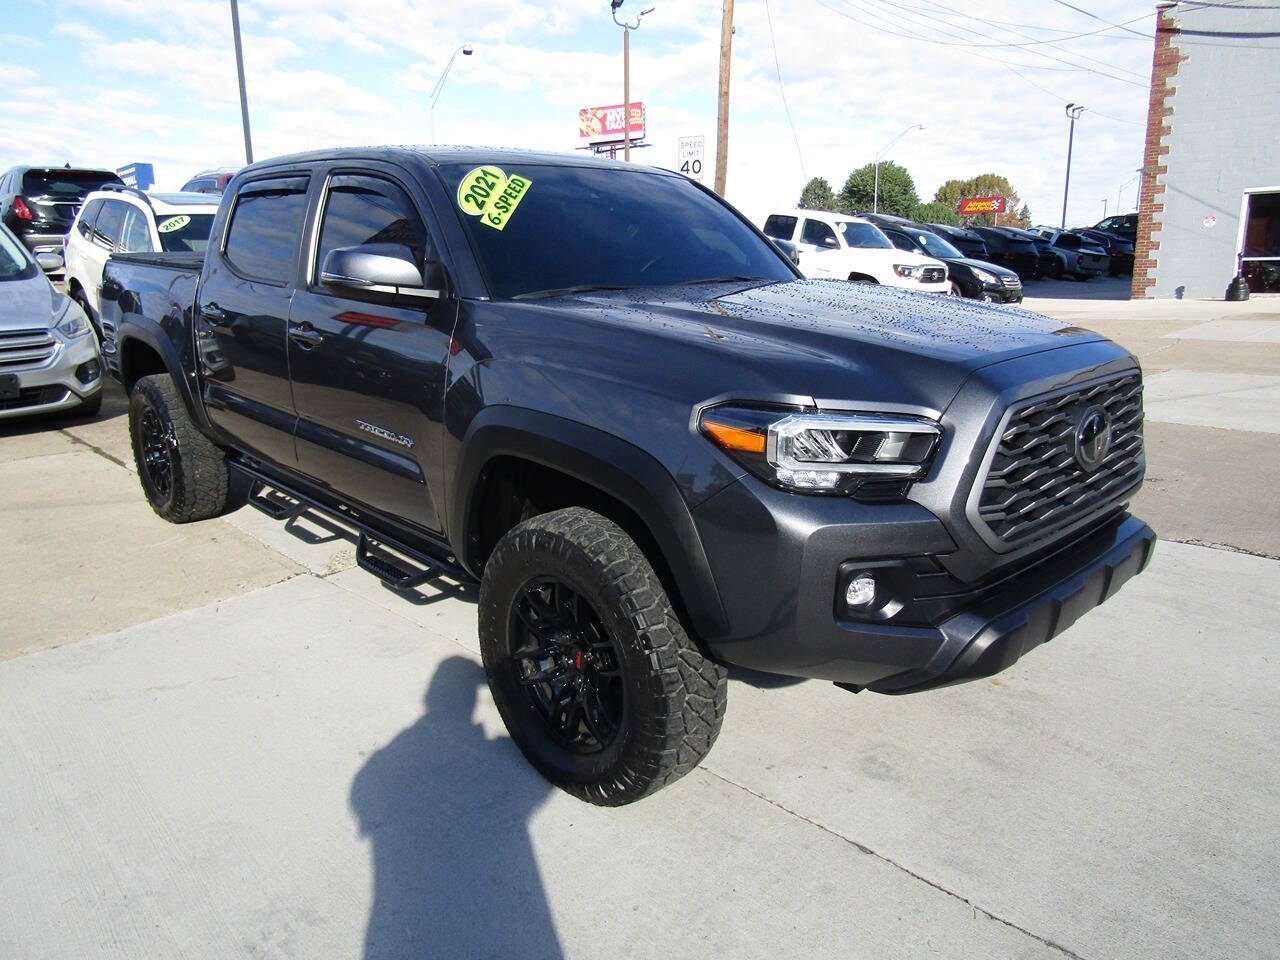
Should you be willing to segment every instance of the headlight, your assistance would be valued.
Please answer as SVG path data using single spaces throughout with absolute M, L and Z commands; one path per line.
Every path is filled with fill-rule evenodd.
M 993 274 L 987 271 L 973 267 L 973 274 L 981 281 L 985 283 L 995 284 L 999 282 L 997 277 Z
M 56 324 L 56 330 L 69 339 L 75 339 L 88 333 L 91 328 L 82 310 L 73 301 L 68 301 L 68 305 L 64 312 L 62 317 Z
M 730 456 L 761 479 L 788 490 L 821 493 L 853 493 L 870 481 L 889 481 L 900 494 L 910 482 L 923 476 L 942 432 L 935 422 L 922 418 L 871 413 L 822 413 L 725 405 L 704 410 L 699 421 L 700 430 Z
M 910 278 L 920 275 L 923 269 L 920 265 L 894 264 L 893 268 L 895 272 L 899 277 Z

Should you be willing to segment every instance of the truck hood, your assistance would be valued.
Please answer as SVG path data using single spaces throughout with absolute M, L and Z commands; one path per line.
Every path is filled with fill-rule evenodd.
M 946 267 L 941 261 L 931 257 L 894 248 L 853 247 L 818 251 L 806 251 L 801 254 L 801 268 L 810 267 L 828 272 L 835 270 L 842 271 L 849 269 L 849 265 L 861 265 L 869 269 L 873 264 L 885 271 L 891 271 L 894 264 Z
M 566 312 L 585 322 L 580 335 L 590 342 L 589 327 L 612 326 L 595 366 L 600 375 L 650 379 L 652 386 L 680 383 L 682 393 L 696 401 L 724 394 L 810 398 L 815 403 L 879 402 L 942 411 L 973 370 L 1018 356 L 1104 339 L 1089 331 L 1017 308 L 842 281 L 798 280 L 745 289 L 739 284 L 637 289 L 560 299 Z M 652 341 L 655 336 L 670 342 L 670 351 L 654 351 Z M 635 357 L 651 357 L 644 370 L 637 371 Z
M 24 280 L 0 281 L 0 331 L 37 328 L 46 329 L 52 326 L 56 314 L 61 312 L 61 301 L 66 298 L 57 292 L 42 274 Z

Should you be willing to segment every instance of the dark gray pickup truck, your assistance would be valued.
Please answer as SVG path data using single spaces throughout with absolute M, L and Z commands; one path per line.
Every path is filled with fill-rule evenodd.
M 726 705 L 727 665 L 833 681 L 848 689 L 900 694 L 995 674 L 1105 600 L 1149 561 L 1156 536 L 1126 510 L 1144 475 L 1141 372 L 1133 355 L 1091 332 L 1026 312 L 868 286 L 803 280 L 784 254 L 716 195 L 666 170 L 517 151 L 377 149 L 298 155 L 248 166 L 228 185 L 204 261 L 178 255 L 113 256 L 103 279 L 104 360 L 131 394 L 129 422 L 142 489 L 158 514 L 177 523 L 213 517 L 247 499 L 274 516 L 318 509 L 359 530 L 358 562 L 390 585 L 408 590 L 437 575 L 479 581 L 479 633 L 492 694 L 516 744 L 548 779 L 592 803 L 619 804 L 640 798 L 692 769 L 714 744 Z

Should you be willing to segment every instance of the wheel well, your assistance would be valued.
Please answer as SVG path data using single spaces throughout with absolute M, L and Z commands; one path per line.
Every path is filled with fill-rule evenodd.
M 863 282 L 875 284 L 878 284 L 878 281 L 870 275 L 854 272 L 849 275 L 848 280 L 855 282 Z
M 145 343 L 136 339 L 128 338 L 120 346 L 120 365 L 121 379 L 126 392 L 131 394 L 134 385 L 141 377 L 154 374 L 168 374 L 168 369 L 159 353 Z
M 69 295 L 73 296 L 77 293 L 83 292 L 82 286 L 78 280 L 74 278 L 67 278 L 67 291 Z
M 689 635 L 695 636 L 678 585 L 656 540 L 646 524 L 636 512 L 614 496 L 577 478 L 550 467 L 514 456 L 499 456 L 488 462 L 480 474 L 470 512 L 466 534 L 469 567 L 479 574 L 499 540 L 518 523 L 537 515 L 572 506 L 583 507 L 597 512 L 620 526 L 636 543 L 652 565 Z

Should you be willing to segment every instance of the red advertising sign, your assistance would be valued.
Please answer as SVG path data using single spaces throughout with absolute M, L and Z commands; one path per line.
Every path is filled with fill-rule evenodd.
M 620 104 L 614 105 L 579 109 L 580 138 L 592 143 L 599 143 L 624 140 L 624 107 Z M 645 120 L 644 103 L 634 103 L 630 104 L 629 134 L 632 139 L 643 138 L 645 130 Z
M 1006 208 L 1006 197 L 1001 196 L 997 197 L 970 197 L 962 198 L 958 212 L 962 215 L 970 215 L 988 213 L 1004 213 Z

